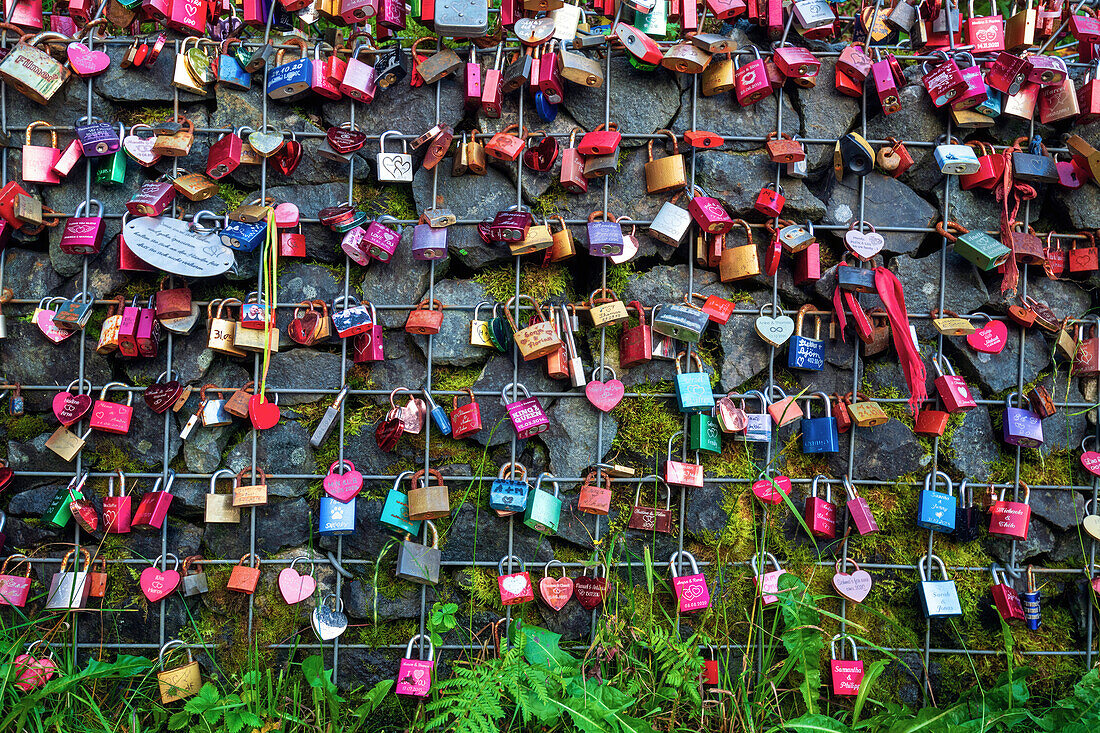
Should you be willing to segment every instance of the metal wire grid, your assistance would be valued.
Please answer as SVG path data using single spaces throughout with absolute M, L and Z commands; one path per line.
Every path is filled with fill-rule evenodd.
M 161 600 L 159 610 L 159 635 L 157 643 L 124 644 L 78 642 L 79 614 L 71 614 L 71 645 L 74 649 L 131 647 L 149 649 L 158 648 L 165 643 L 165 601 Z M 953 654 L 1000 655 L 1002 651 L 931 647 L 930 624 L 926 623 L 925 644 L 919 648 L 885 648 L 894 653 L 923 653 L 925 671 L 929 669 L 929 662 L 931 654 Z M 1093 620 L 1090 612 L 1087 622 L 1085 650 L 1050 650 L 1021 652 L 1026 655 L 1085 656 L 1086 666 L 1091 666 L 1095 652 L 1093 648 Z M 893 482 L 858 478 L 855 459 L 856 431 L 852 429 L 849 442 L 848 474 L 856 486 L 874 486 L 897 485 Z M 130 476 L 167 478 L 169 433 L 173 427 L 170 412 L 164 415 L 164 448 L 161 473 L 138 473 Z M 331 645 L 315 644 L 298 644 L 303 648 L 321 648 L 327 651 L 333 667 L 338 667 L 340 648 L 379 648 L 366 645 L 343 644 L 337 639 Z M 330 555 L 330 563 L 339 570 L 342 565 L 370 565 L 375 561 L 343 557 L 343 540 L 338 536 L 336 556 Z M 606 57 L 606 69 L 604 89 L 604 122 L 611 122 L 610 98 L 612 82 L 611 57 L 610 53 Z M 436 395 L 454 393 L 432 390 L 433 362 L 433 338 L 428 336 L 425 386 Z M 939 283 L 939 304 L 941 312 L 945 306 L 944 286 L 946 271 L 947 240 L 943 239 Z M 597 412 L 597 450 L 592 463 L 599 463 L 604 453 L 604 413 Z M 677 538 L 678 548 L 682 551 L 684 542 L 684 519 L 687 491 L 680 487 L 680 520 Z M 7 86 L 0 83 L 0 123 L 6 132 L 10 129 L 7 123 Z M 1022 389 L 1025 340 L 1022 330 L 1019 336 L 1019 350 L 1017 374 L 1017 390 Z M 1098 483 L 1094 480 L 1089 486 L 1037 486 L 1032 488 L 1067 490 L 1091 490 L 1094 502 L 1098 496 Z M 77 377 L 80 383 L 84 382 L 86 333 L 81 332 Z M 863 563 L 863 567 L 874 569 L 916 571 L 916 566 L 885 563 Z M 858 390 L 861 380 L 858 346 L 853 343 L 853 391 Z M 783 133 L 783 89 L 776 91 L 776 131 Z M 249 514 L 250 553 L 256 555 L 256 508 L 252 508 Z M 694 77 L 691 92 L 691 126 L 695 129 L 697 120 L 698 82 Z M 952 177 L 944 177 L 944 203 L 941 213 L 944 219 L 951 203 Z M 446 567 L 495 566 L 493 561 L 443 561 Z M 342 404 L 338 438 L 338 458 L 343 461 L 345 440 L 343 416 L 346 406 Z M 1020 449 L 1016 448 L 1014 482 L 999 487 L 1013 489 L 1014 497 L 1018 491 L 1020 470 Z M 688 269 L 689 290 L 694 288 L 694 259 L 689 247 L 683 247 Z M 858 205 L 861 229 L 865 220 L 865 181 L 860 179 Z M 930 228 L 908 227 L 894 227 L 884 224 L 875 228 L 881 232 L 935 231 Z M 421 587 L 419 630 L 424 635 L 426 615 L 426 587 Z M 175 335 L 169 332 L 165 352 L 166 368 L 171 373 Z M 271 385 L 272 393 L 336 393 L 332 390 L 281 389 L 276 385 Z M 768 370 L 768 387 L 775 384 L 775 348 L 770 348 Z M 67 477 L 74 474 L 46 471 L 20 471 L 22 475 L 46 477 Z M 516 174 L 517 203 L 522 204 L 523 167 L 517 163 Z M 515 296 L 521 293 L 521 273 L 522 257 L 515 257 Z M 845 512 L 843 529 L 846 534 L 841 546 L 842 569 L 848 561 L 847 517 Z M 347 383 L 347 363 L 346 342 L 341 347 L 342 364 L 340 381 L 341 387 Z M 272 479 L 306 478 L 320 479 L 324 474 L 271 474 Z M 256 456 L 258 434 L 251 430 L 252 450 L 251 470 L 254 478 L 257 467 Z M 693 148 L 689 154 L 689 184 L 694 184 L 697 151 Z M 425 470 L 430 467 L 430 430 L 426 430 L 423 460 Z M 167 524 L 161 529 L 162 570 L 166 566 L 167 544 Z M 345 258 L 344 287 L 345 297 L 350 293 L 351 261 Z M 751 136 L 723 135 L 726 140 L 763 143 L 765 139 Z M 265 197 L 267 185 L 267 163 L 261 163 L 260 195 Z M 582 394 L 573 392 L 533 394 L 556 398 L 581 398 Z M 864 95 L 861 104 L 861 130 L 866 137 L 867 128 L 866 99 Z M 606 336 L 600 331 L 599 366 L 605 365 Z M 348 179 L 348 199 L 353 200 L 354 158 L 350 163 Z M 93 101 L 92 81 L 87 79 L 87 115 L 92 115 Z M 1081 571 L 1072 569 L 1044 568 L 1037 572 L 1071 575 Z M 840 598 L 841 633 L 846 630 L 847 602 Z M 91 169 L 88 165 L 85 176 L 85 201 L 91 199 Z M 350 394 L 365 395 L 387 395 L 390 390 L 349 390 Z M 445 644 L 443 650 L 467 650 L 481 648 L 470 644 Z M 933 443 L 932 471 L 939 467 L 939 442 L 937 438 Z M 988 572 L 988 567 L 951 567 L 952 572 Z M 435 268 L 432 262 L 429 280 L 428 299 L 434 299 Z M 513 517 L 508 524 L 508 551 L 510 556 L 513 550 L 514 522 Z M 254 618 L 254 600 L 249 597 L 248 631 L 251 636 Z M 88 263 L 85 257 L 81 277 L 82 289 L 86 291 L 88 286 Z M 836 139 L 801 139 L 807 145 L 834 144 Z M 772 303 L 778 310 L 778 278 L 772 278 Z M 412 304 L 376 304 L 376 308 L 407 310 Z M 440 90 L 437 84 L 435 95 L 435 121 L 440 122 Z M 604 209 L 606 212 L 609 196 L 610 178 L 603 178 Z M 1062 408 L 1091 408 L 1091 403 L 1059 402 Z M 706 478 L 713 483 L 746 483 L 742 480 L 721 477 Z M 1090 543 L 1088 576 L 1092 577 L 1092 568 L 1095 561 L 1095 543 Z M 258 381 L 261 367 L 260 356 L 253 357 L 253 377 Z M 268 107 L 267 95 L 262 95 L 262 122 L 267 125 Z M 1026 295 L 1027 269 L 1025 264 L 1022 269 L 1020 296 Z M 607 262 L 601 258 L 601 286 L 607 286 Z M 7 183 L 7 155 L 0 157 L 2 180 Z M 220 134 L 228 131 L 215 128 L 201 128 L 195 131 L 200 134 Z M 23 385 L 24 389 L 56 390 L 57 385 Z M 934 145 L 931 141 L 906 141 L 906 146 L 927 147 Z M 146 564 L 145 559 L 110 560 L 109 563 Z M 764 646 L 755 642 L 758 675 Z M 349 101 L 348 122 L 355 123 L 356 104 Z M 517 441 L 513 433 L 510 445 L 511 458 L 514 463 L 517 453 Z M 917 60 L 930 57 L 907 55 L 900 49 L 893 49 L 901 58 Z M 438 166 L 433 171 L 433 201 L 438 191 Z M 365 480 L 391 481 L 394 476 L 366 475 Z M 231 559 L 209 559 L 205 563 L 219 565 L 236 563 Z M 735 317 L 748 317 L 756 315 L 756 311 L 736 309 Z M 336 572 L 336 595 L 341 595 L 343 573 Z M 518 379 L 518 358 L 513 354 L 513 386 Z M 456 482 L 481 480 L 476 477 L 448 477 L 447 481 Z M 518 105 L 519 119 L 523 120 L 525 100 L 521 94 Z M 614 568 L 639 567 L 641 563 L 617 562 Z M 47 558 L 33 558 L 35 563 L 54 564 L 60 560 Z M 77 455 L 74 472 L 78 476 L 82 469 L 82 456 Z M 600 539 L 602 531 L 600 518 L 596 517 L 595 539 Z M 73 537 L 78 548 L 82 540 L 80 528 L 76 526 Z M 1023 217 L 1025 224 L 1030 222 L 1030 206 L 1025 202 Z M 28 305 L 37 301 L 15 298 L 11 303 L 15 305 Z M 760 552 L 767 552 L 766 538 L 762 533 L 759 538 Z M 726 651 L 744 651 L 745 647 L 731 642 Z M 173 105 L 174 113 L 179 114 L 178 90 L 174 95 Z M 747 560 L 721 564 L 727 567 L 748 565 Z M 200 474 L 179 474 L 178 478 L 209 478 Z M 771 463 L 773 447 L 768 443 L 765 462 Z M 761 509 L 763 521 L 759 526 L 767 525 L 769 509 Z M 289 560 L 265 560 L 261 564 L 288 564 Z M 847 227 L 822 225 L 814 228 L 842 230 Z M 929 532 L 929 553 L 934 549 L 934 533 Z M 681 457 L 688 455 L 686 438 L 681 445 Z M 637 483 L 634 479 L 612 479 L 617 483 Z M 559 477 L 563 481 L 580 481 L 583 477 Z M 980 404 L 1002 404 L 998 401 L 978 399 Z M 597 615 L 592 613 L 591 631 L 595 632 Z M 478 220 L 460 219 L 459 224 L 476 224 Z M 110 39 L 109 43 L 129 43 L 129 39 Z M 488 391 L 476 395 L 496 397 L 499 393 Z M 654 136 L 624 134 L 624 137 L 649 138 Z M 763 627 L 759 620 L 755 624 L 755 633 L 761 632 Z M 447 306 L 458 309 L 472 309 L 472 305 Z M 515 313 L 517 320 L 522 309 L 516 301 Z M 303 136 L 319 136 L 324 133 L 296 133 Z M 926 314 L 911 314 L 909 318 L 927 318 Z M 568 567 L 580 567 L 582 563 L 563 563 Z M 570 224 L 582 224 L 584 220 L 566 220 Z M 808 483 L 807 479 L 794 479 L 795 484 Z M 937 336 L 937 346 L 942 347 L 943 336 Z M 511 608 L 505 607 L 506 618 L 511 618 Z M 1015 542 L 1013 542 L 1012 564 L 1015 565 Z M 512 572 L 512 558 L 508 557 L 508 571 Z M 389 645 L 389 649 L 401 649 L 405 645 Z M 948 119 L 946 133 L 951 135 L 951 123 Z M 649 224 L 649 221 L 638 220 L 627 223 Z M 110 473 L 92 473 L 91 476 L 108 476 Z M 292 307 L 296 304 L 278 304 L 278 307 Z M 517 399 L 517 390 L 513 387 L 512 399 Z M 832 565 L 831 561 L 820 561 L 819 565 Z M 424 654 L 424 644 L 421 640 L 420 657 Z M 659 396 L 667 398 L 674 397 L 670 392 Z M 701 561 L 700 566 L 709 567 L 711 563 Z M 639 393 L 627 393 L 627 397 L 637 397 Z M 93 38 L 88 38 L 89 46 L 97 41 Z M 267 69 L 264 70 L 264 84 L 266 88 Z M 176 204 L 172 203 L 172 214 L 176 214 Z M 288 647 L 292 645 L 278 644 L 273 647 Z M 1094 431 L 1100 438 L 1100 426 Z M 262 287 L 262 273 L 257 287 Z M 924 690 L 926 697 L 929 689 L 926 683 Z M 82 421 L 77 430 L 84 431 Z M 1030 134 L 1035 134 L 1033 121 Z M 685 416 L 684 427 L 686 436 L 687 422 Z M 781 181 L 777 171 L 776 184 Z M 62 125 L 53 129 L 68 129 Z M 834 55 L 820 52 L 819 56 Z M 760 618 L 758 605 L 756 620 Z M 883 402 L 905 400 L 879 400 Z M 599 478 L 603 470 L 597 469 Z M 108 213 L 108 217 L 120 216 Z

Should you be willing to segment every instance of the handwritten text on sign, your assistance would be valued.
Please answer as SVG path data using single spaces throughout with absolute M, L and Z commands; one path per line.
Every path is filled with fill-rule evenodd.
M 127 247 L 136 255 L 149 264 L 167 272 L 186 277 L 208 277 L 223 274 L 236 264 L 233 252 L 222 245 L 216 233 L 204 234 L 190 230 L 189 222 L 170 218 L 140 217 L 131 220 L 125 225 L 123 235 Z

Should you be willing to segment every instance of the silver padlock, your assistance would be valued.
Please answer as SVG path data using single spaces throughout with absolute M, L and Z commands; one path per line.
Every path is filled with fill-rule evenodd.
M 940 171 L 946 175 L 962 176 L 978 172 L 980 164 L 973 148 L 967 145 L 958 144 L 955 138 L 949 138 L 942 136 L 935 141 L 938 143 L 934 150 L 934 158 Z
M 949 578 L 944 563 L 938 556 L 925 554 L 918 561 L 918 570 L 920 578 L 920 597 L 925 618 L 937 618 L 961 616 L 962 610 L 954 580 Z M 943 579 L 938 581 L 930 580 L 933 562 L 939 565 Z M 925 567 L 926 561 L 928 568 L 927 573 Z
M 79 610 L 86 608 L 90 590 L 91 559 L 87 549 L 81 548 L 80 553 L 84 561 L 83 570 L 74 562 L 72 571 L 68 569 L 69 560 L 76 550 L 70 550 L 63 558 L 59 572 L 53 575 L 44 609 L 49 610 L 58 610 L 62 611 Z
M 666 201 L 653 219 L 648 229 L 648 233 L 660 242 L 675 247 L 682 243 L 686 236 L 692 222 L 690 214 L 687 210 L 671 202 Z
M 380 183 L 411 183 L 413 179 L 413 162 L 412 157 L 407 151 L 407 142 L 402 140 L 402 153 L 385 153 L 385 142 L 388 135 L 401 135 L 400 131 L 394 130 L 387 130 L 379 137 L 380 151 L 376 157 L 377 176 Z

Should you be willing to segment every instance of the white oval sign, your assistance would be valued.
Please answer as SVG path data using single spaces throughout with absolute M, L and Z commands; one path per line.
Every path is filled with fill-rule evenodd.
M 166 272 L 185 277 L 208 277 L 223 274 L 235 266 L 234 252 L 222 244 L 217 233 L 203 234 L 191 231 L 188 222 L 174 218 L 140 217 L 127 222 L 123 234 L 127 247 L 136 255 L 149 264 Z

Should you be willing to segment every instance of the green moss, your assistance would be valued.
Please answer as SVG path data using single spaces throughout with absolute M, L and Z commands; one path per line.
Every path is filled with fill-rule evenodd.
M 666 398 L 653 396 L 652 393 L 668 392 L 671 388 L 670 383 L 662 382 L 655 384 L 644 383 L 633 388 L 642 395 L 622 402 L 611 412 L 620 425 L 612 447 L 656 458 L 666 453 L 668 441 L 674 433 L 682 429 L 682 416 L 673 413 Z
M 244 191 L 230 183 L 222 182 L 218 186 L 218 196 L 225 202 L 226 206 L 224 211 L 214 213 L 223 214 L 233 210 L 242 204 L 248 194 Z
M 533 202 L 531 209 L 534 216 L 538 219 L 548 219 L 560 214 L 561 210 L 568 200 L 568 193 L 559 182 L 555 182 L 539 197 Z
M 130 107 L 122 106 L 117 111 L 118 119 L 128 127 L 137 124 L 146 124 L 151 125 L 169 119 L 173 113 L 171 105 L 140 105 Z
M 52 432 L 53 428 L 40 416 L 25 414 L 21 416 L 13 416 L 6 410 L 0 413 L 0 425 L 7 434 L 9 440 L 20 442 L 27 442 L 42 434 Z
M 576 297 L 572 289 L 573 283 L 569 271 L 562 265 L 552 264 L 546 267 L 532 264 L 523 264 L 520 269 L 520 292 L 529 295 L 537 302 L 541 302 L 553 296 L 562 296 L 569 301 L 574 301 Z M 508 265 L 500 267 L 484 269 L 475 274 L 473 279 L 484 287 L 489 297 L 498 302 L 505 303 L 516 293 L 515 266 Z
M 96 445 L 90 452 L 86 447 L 82 454 L 96 471 L 113 471 L 120 470 L 126 473 L 134 473 L 143 471 L 145 467 L 137 461 L 119 445 L 106 443 Z
M 453 367 L 443 366 L 437 367 L 433 370 L 432 379 L 434 389 L 444 391 L 456 391 L 472 387 L 484 370 L 480 364 L 468 367 Z
M 625 291 L 628 284 L 637 277 L 637 272 L 633 262 L 626 262 L 621 264 L 610 264 L 607 269 L 607 287 L 619 296 Z

